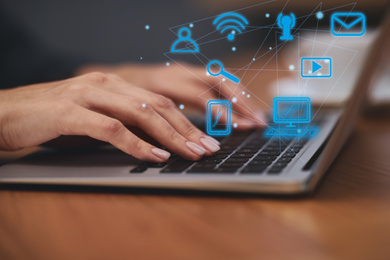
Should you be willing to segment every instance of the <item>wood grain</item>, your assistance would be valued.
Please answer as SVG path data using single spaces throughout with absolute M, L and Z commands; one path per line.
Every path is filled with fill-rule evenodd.
M 0 259 L 7 259 L 387 259 L 390 254 L 388 243 L 390 239 L 390 149 L 390 133 L 386 131 L 370 132 L 358 132 L 351 140 L 314 194 L 306 197 L 285 199 L 279 198 L 227 196 L 193 196 L 171 195 L 76 192 L 23 191 L 0 190 Z
M 242 196 L 162 194 L 79 191 L 0 190 L 0 259 L 46 259 L 50 260 L 73 259 L 169 259 L 220 260 L 241 259 L 389 259 L 390 253 L 390 139 L 389 122 L 362 120 L 357 131 L 314 193 L 308 196 L 296 198 L 273 198 L 261 196 Z M 265 86 L 264 78 L 260 78 L 261 85 L 253 83 L 254 87 Z M 268 101 L 265 87 L 260 92 Z

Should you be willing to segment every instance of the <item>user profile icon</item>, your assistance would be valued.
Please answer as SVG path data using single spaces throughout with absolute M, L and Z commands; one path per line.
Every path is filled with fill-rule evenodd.
M 195 53 L 199 52 L 199 48 L 196 42 L 195 41 L 191 39 L 191 30 L 185 27 L 184 27 L 180 29 L 178 33 L 179 37 L 173 44 L 171 48 L 171 52 L 176 53 Z

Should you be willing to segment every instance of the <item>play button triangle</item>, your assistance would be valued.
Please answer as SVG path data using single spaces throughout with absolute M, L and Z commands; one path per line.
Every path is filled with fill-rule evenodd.
M 312 61 L 312 73 L 314 73 L 318 71 L 318 70 L 322 68 L 323 67 L 314 61 Z

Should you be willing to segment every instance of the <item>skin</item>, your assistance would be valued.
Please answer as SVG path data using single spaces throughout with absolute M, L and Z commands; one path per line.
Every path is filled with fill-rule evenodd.
M 62 136 L 87 136 L 94 139 L 110 143 L 124 152 L 144 161 L 163 162 L 169 158 L 170 153 L 158 148 L 131 130 L 135 127 L 141 130 L 172 152 L 188 160 L 198 160 L 219 150 L 219 143 L 195 127 L 181 112 L 170 98 L 186 101 L 204 109 L 207 100 L 216 98 L 215 92 L 211 91 L 202 99 L 197 96 L 206 89 L 206 85 L 219 84 L 217 80 L 196 69 L 189 68 L 199 74 L 199 78 L 190 72 L 188 77 L 179 74 L 180 67 L 173 67 L 166 69 L 162 66 L 152 67 L 135 67 L 127 65 L 116 67 L 100 67 L 100 71 L 108 72 L 87 72 L 91 68 L 79 70 L 80 76 L 61 81 L 33 85 L 0 91 L 0 150 L 15 150 L 27 147 L 39 145 Z M 241 128 L 253 127 L 253 122 L 260 120 L 246 104 L 233 104 L 241 114 L 232 116 L 234 121 L 242 123 Z M 233 88 L 226 88 L 224 94 L 232 95 Z
M 263 112 L 257 109 L 250 98 L 249 100 L 240 94 L 245 90 L 241 85 L 233 83 L 226 79 L 221 85 L 222 76 L 215 77 L 206 74 L 205 68 L 182 63 L 183 64 L 171 64 L 170 66 L 160 65 L 139 65 L 125 64 L 117 66 L 100 66 L 98 65 L 86 66 L 78 71 L 81 74 L 93 71 L 101 71 L 118 75 L 128 82 L 158 94 L 168 97 L 177 102 L 181 102 L 192 105 L 203 111 L 206 109 L 206 105 L 209 100 L 226 99 L 231 101 L 233 97 L 237 97 L 237 103 L 232 102 L 232 122 L 237 124 L 237 129 L 242 130 L 246 130 L 255 127 L 262 127 L 266 121 Z M 222 120 L 227 116 L 221 116 Z

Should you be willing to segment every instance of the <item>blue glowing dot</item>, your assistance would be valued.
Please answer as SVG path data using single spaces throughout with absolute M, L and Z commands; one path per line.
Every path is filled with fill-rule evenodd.
M 150 26 L 149 25 L 145 25 L 145 29 L 148 30 L 150 29 Z
M 250 94 L 247 94 L 247 98 L 250 98 Z
M 144 57 L 140 57 L 141 61 L 143 58 Z
M 230 41 L 234 40 L 234 35 L 233 34 L 229 34 L 227 37 L 228 40 Z
M 179 107 L 182 111 L 184 109 L 184 105 L 182 104 L 180 104 Z
M 272 50 L 272 47 L 269 47 L 269 50 Z
M 195 27 L 194 26 L 193 23 L 189 24 L 190 29 L 191 28 Z
M 266 18 L 269 18 L 270 16 L 269 12 L 268 14 L 267 12 L 265 15 Z
M 316 16 L 318 19 L 322 19 L 324 16 L 323 12 L 319 11 L 320 12 L 317 12 Z
M 237 122 L 236 124 L 235 122 L 233 125 L 234 128 L 237 128 L 238 126 Z
M 251 60 L 255 61 L 257 59 L 254 58 Z
M 168 62 L 166 62 L 166 66 L 170 66 L 170 63 Z
M 236 51 L 236 47 L 232 47 L 232 51 Z
M 233 97 L 232 100 L 233 103 L 236 103 L 237 102 L 237 98 L 235 97 Z
M 290 71 L 294 70 L 295 66 L 294 65 L 290 65 L 289 68 L 289 70 L 292 70 Z

